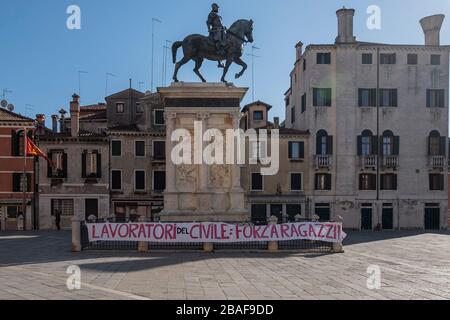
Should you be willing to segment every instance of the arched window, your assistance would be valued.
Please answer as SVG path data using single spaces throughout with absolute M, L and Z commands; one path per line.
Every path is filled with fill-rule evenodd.
M 333 143 L 332 136 L 329 136 L 327 132 L 324 130 L 319 130 L 316 135 L 316 154 L 319 155 L 331 155 L 332 153 L 332 145 Z
M 435 130 L 431 132 L 430 131 L 429 140 L 429 155 L 432 156 L 445 156 L 446 152 L 446 137 L 441 137 L 439 132 Z
M 394 154 L 394 136 L 392 131 L 388 130 L 384 132 L 382 138 L 382 154 L 385 156 L 389 156 Z
M 366 156 L 371 155 L 372 153 L 372 140 L 373 136 L 371 131 L 369 130 L 364 130 L 361 137 L 361 155 Z

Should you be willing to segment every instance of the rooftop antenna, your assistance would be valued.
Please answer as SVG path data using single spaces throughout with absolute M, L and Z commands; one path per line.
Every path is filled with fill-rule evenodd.
M 27 116 L 28 112 L 29 111 L 33 111 L 35 106 L 30 104 L 26 104 L 25 107 L 25 116 Z
M 260 50 L 260 48 L 253 45 L 251 48 L 252 49 L 251 51 L 252 53 L 246 55 L 251 56 L 251 61 L 252 59 L 251 65 L 252 63 L 252 102 L 256 101 L 255 100 L 255 87 L 254 70 L 254 58 L 259 58 L 261 57 L 254 54 L 254 50 Z
M 6 94 L 14 92 L 13 91 L 6 89 L 8 88 L 3 88 L 5 89 L 2 89 L 2 99 L 5 100 L 6 100 Z
M 79 89 L 78 94 L 81 100 L 81 74 L 88 74 L 88 72 L 86 71 L 78 71 L 78 75 Z
M 168 59 L 167 58 L 167 53 L 169 49 L 170 51 L 170 46 L 168 45 L 172 44 L 172 41 L 168 40 L 165 40 L 165 44 L 163 47 L 163 69 L 162 82 L 162 86 L 166 86 L 167 80 L 167 63 Z
M 139 91 L 141 91 L 141 86 L 144 85 L 144 82 L 140 81 L 138 84 L 139 88 Z
M 156 18 L 152 18 L 152 46 L 151 65 L 151 86 L 150 90 L 153 91 L 154 79 L 154 41 L 155 33 L 154 35 L 155 22 L 162 23 L 162 21 Z
M 106 80 L 105 93 L 105 97 L 109 96 L 108 95 L 108 78 L 111 77 L 115 77 L 115 75 L 111 73 L 106 73 Z

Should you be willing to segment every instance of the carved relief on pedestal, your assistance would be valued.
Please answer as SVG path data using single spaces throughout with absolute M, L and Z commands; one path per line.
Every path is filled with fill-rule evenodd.
M 230 166 L 228 165 L 211 165 L 210 168 L 210 176 L 209 183 L 210 187 L 217 188 L 229 188 L 231 183 L 230 172 Z
M 187 165 L 184 164 L 177 166 L 177 179 L 176 183 L 180 191 L 190 191 L 192 192 L 196 190 L 197 186 L 197 167 L 194 165 Z

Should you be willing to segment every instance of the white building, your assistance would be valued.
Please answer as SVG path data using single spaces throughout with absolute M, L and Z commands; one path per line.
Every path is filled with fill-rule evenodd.
M 311 158 L 309 195 L 311 199 L 314 212 L 324 219 L 332 219 L 337 215 L 344 217 L 344 227 L 354 229 L 404 229 L 415 228 L 438 229 L 447 227 L 448 210 L 446 149 L 448 133 L 449 46 L 440 46 L 439 35 L 444 16 L 438 15 L 425 18 L 420 21 L 425 33 L 425 45 L 397 45 L 361 42 L 353 36 L 353 23 L 354 9 L 337 10 L 338 24 L 338 36 L 333 44 L 309 45 L 303 52 L 301 41 L 296 46 L 297 53 L 295 67 L 291 74 L 291 87 L 286 94 L 286 127 L 310 131 L 311 137 L 309 152 Z

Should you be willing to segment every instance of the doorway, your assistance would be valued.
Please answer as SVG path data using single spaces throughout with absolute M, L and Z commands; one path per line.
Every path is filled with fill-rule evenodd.
M 382 211 L 382 229 L 385 230 L 392 230 L 393 228 L 393 208 L 383 208 Z
M 361 211 L 361 230 L 373 230 L 372 223 L 372 208 L 362 208 Z
M 439 230 L 440 228 L 440 209 L 438 208 L 425 208 L 425 220 L 424 222 L 426 231 L 427 230 Z

